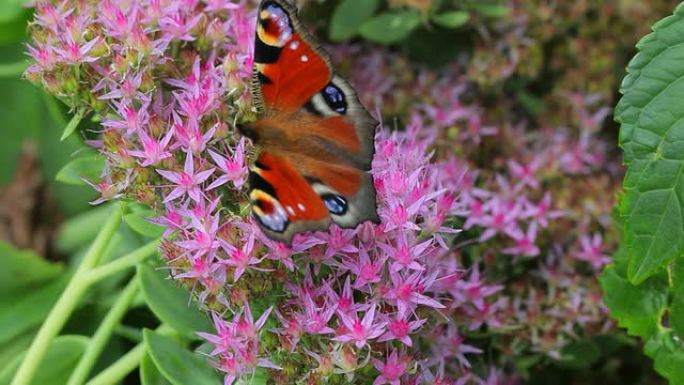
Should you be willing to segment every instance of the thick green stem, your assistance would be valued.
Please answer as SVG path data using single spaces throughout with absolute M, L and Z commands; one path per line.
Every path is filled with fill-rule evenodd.
M 112 385 L 117 384 L 121 381 L 131 372 L 140 365 L 142 358 L 145 353 L 145 345 L 141 342 L 128 352 L 85 384 L 86 385 Z M 173 334 L 174 332 L 172 328 L 163 324 L 156 329 L 158 333 L 166 335 Z
M 77 269 L 66 288 L 40 328 L 37 335 L 28 350 L 13 380 L 11 385 L 30 385 L 38 367 L 45 355 L 49 345 L 62 328 L 77 305 L 88 286 L 84 279 L 84 275 L 94 266 L 98 263 L 113 236 L 116 232 L 121 221 L 121 208 L 116 205 Z
M 126 269 L 133 267 L 153 254 L 158 248 L 160 242 L 159 240 L 155 240 L 127 254 L 108 263 L 93 269 L 86 274 L 84 278 L 88 284 L 97 282 L 111 275 Z
M 120 358 L 110 366 L 86 383 L 86 385 L 110 385 L 117 384 L 121 381 L 131 372 L 140 365 L 140 363 L 145 352 L 145 347 L 143 343 L 139 343 L 131 350 Z
M 134 276 L 108 312 L 92 337 L 84 353 L 81 357 L 75 369 L 72 373 L 67 384 L 68 385 L 81 385 L 86 379 L 111 336 L 115 328 L 122 319 L 139 290 L 139 279 Z
M 114 334 L 133 342 L 138 343 L 143 340 L 143 336 L 141 330 L 137 328 L 125 325 L 118 325 L 114 330 Z

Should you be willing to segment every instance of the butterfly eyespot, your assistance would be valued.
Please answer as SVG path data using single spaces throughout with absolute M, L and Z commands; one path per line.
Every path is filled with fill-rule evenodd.
M 343 215 L 346 213 L 348 206 L 347 200 L 339 195 L 333 194 L 325 194 L 321 196 L 321 197 L 330 213 L 337 215 Z
M 261 198 L 253 201 L 254 208 L 253 209 L 254 217 L 265 227 L 272 231 L 279 232 L 283 232 L 289 223 L 288 217 L 285 211 L 278 201 L 274 200 L 262 199 Z
M 324 89 L 322 93 L 323 97 L 325 101 L 331 109 L 341 114 L 345 113 L 347 108 L 347 104 L 343 93 L 337 86 L 330 82 Z
M 271 202 L 264 199 L 259 199 L 254 202 L 254 203 L 259 209 L 261 212 L 267 215 L 273 213 L 275 209 L 274 205 Z
M 272 46 L 282 47 L 291 39 L 293 32 L 288 15 L 284 9 L 278 5 L 274 4 L 269 4 L 259 13 L 259 28 L 257 29 L 257 33 L 260 39 L 265 43 Z

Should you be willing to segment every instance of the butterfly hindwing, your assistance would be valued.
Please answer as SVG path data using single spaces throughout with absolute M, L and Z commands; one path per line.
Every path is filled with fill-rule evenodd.
M 319 196 L 308 182 L 292 164 L 289 159 L 263 150 L 250 171 L 250 199 L 254 216 L 260 226 L 269 237 L 289 243 L 295 233 L 309 230 L 322 230 L 329 226 L 331 219 L 327 208 Z
M 302 231 L 326 229 L 332 221 L 343 227 L 353 227 L 366 220 L 378 222 L 373 181 L 369 172 L 374 152 L 374 137 L 377 124 L 360 102 L 352 86 L 332 69 L 327 53 L 320 47 L 299 22 L 295 8 L 283 0 L 263 0 L 259 7 L 255 44 L 255 62 L 252 91 L 256 106 L 261 118 L 243 131 L 263 149 L 250 176 L 250 196 L 254 209 L 254 216 L 269 237 L 289 243 L 294 234 Z M 306 213 L 297 210 L 300 204 L 306 208 Z
M 376 206 L 375 193 L 372 176 L 367 172 L 358 169 L 345 164 L 321 161 L 317 159 L 296 154 L 291 154 L 290 156 L 296 168 L 307 180 L 328 209 L 333 222 L 345 228 L 351 228 L 365 221 L 379 222 Z

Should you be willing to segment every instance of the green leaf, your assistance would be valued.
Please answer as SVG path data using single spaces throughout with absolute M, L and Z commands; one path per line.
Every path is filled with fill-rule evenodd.
M 18 19 L 22 19 L 22 17 L 26 11 L 22 5 L 18 3 L 13 3 L 9 1 L 3 1 L 0 5 L 0 24 L 4 24 L 12 22 Z
M 32 14 L 30 10 L 17 1 L 12 1 L 4 0 L 0 2 L 0 45 L 7 45 L 25 40 L 26 36 L 26 22 L 30 19 Z M 7 56 L 2 58 L 6 60 Z
M 670 332 L 666 330 L 661 330 L 652 336 L 646 343 L 644 349 L 647 355 L 654 359 L 654 367 L 657 372 L 669 380 L 670 384 L 676 385 L 680 385 L 684 384 L 684 348 L 682 345 L 682 340 L 676 337 Z
M 211 367 L 207 358 L 191 352 L 185 349 L 172 339 L 146 329 L 143 333 L 145 346 L 156 366 L 166 379 L 173 385 L 185 385 L 189 384 L 198 385 L 220 385 L 222 382 L 215 370 Z
M 78 111 L 72 118 L 66 126 L 59 141 L 63 141 L 73 134 L 81 121 L 83 117 L 83 113 L 82 111 Z
M 2 256 L 2 267 L 0 270 L 0 297 L 9 296 L 11 292 L 16 292 L 31 286 L 42 284 L 55 278 L 64 271 L 64 267 L 62 264 L 49 262 L 42 257 L 29 250 L 18 250 L 11 245 L 5 242 L 0 240 L 0 256 Z
M 156 366 L 148 352 L 143 357 L 141 361 L 140 368 L 140 376 L 142 385 L 167 385 L 171 384 L 162 374 Z
M 413 62 L 424 64 L 438 71 L 446 65 L 456 60 L 457 56 L 463 53 L 472 51 L 473 47 L 472 37 L 469 34 L 459 33 L 455 30 L 438 27 L 436 28 L 420 28 L 415 31 L 401 43 L 402 49 Z
M 15 294 L 9 298 L 1 297 L 0 310 L 0 345 L 41 324 L 65 288 L 69 277 L 65 275 L 45 286 L 36 289 Z
M 383 13 L 372 19 L 364 23 L 359 30 L 360 34 L 365 38 L 372 41 L 383 44 L 389 44 L 396 43 L 404 39 L 414 30 L 419 26 L 421 19 L 420 14 L 415 10 L 400 11 Z
M 66 384 L 71 373 L 75 368 L 89 341 L 85 336 L 67 335 L 56 337 L 50 345 L 42 362 L 40 363 L 32 384 L 44 384 L 57 385 Z M 11 362 L 0 369 L 0 385 L 10 384 L 12 378 L 25 354 L 18 356 Z
M 150 308 L 158 318 L 181 334 L 189 338 L 197 339 L 196 331 L 210 331 L 212 328 L 206 315 L 198 310 L 195 303 L 189 301 L 190 295 L 188 291 L 176 285 L 172 280 L 164 278 L 160 271 L 156 271 L 151 267 L 144 264 L 138 265 L 138 272 L 141 282 L 141 289 L 146 301 Z
M 136 232 L 144 236 L 151 238 L 156 238 L 162 236 L 165 230 L 163 226 L 158 225 L 149 221 L 148 218 L 152 218 L 156 217 L 155 212 L 149 209 L 138 209 L 124 216 L 124 220 L 129 227 Z
M 478 3 L 474 3 L 469 6 L 472 10 L 484 16 L 494 18 L 500 18 L 506 16 L 511 10 L 505 5 L 494 4 Z
M 610 311 L 611 317 L 617 320 L 620 326 L 627 328 L 629 334 L 646 338 L 656 332 L 663 314 L 668 304 L 668 286 L 666 273 L 662 272 L 653 276 L 646 281 L 637 286 L 631 284 L 626 277 L 620 275 L 614 265 L 608 265 L 600 276 L 600 282 L 604 296 L 604 300 Z
M 355 36 L 362 25 L 365 22 L 376 12 L 380 4 L 380 0 L 366 0 L 362 1 L 354 0 L 343 0 L 336 8 L 333 14 L 330 22 L 329 35 L 330 39 L 334 41 L 340 41 L 347 40 Z
M 669 311 L 669 323 L 674 332 L 680 339 L 684 339 L 684 258 L 677 258 L 671 267 L 671 279 L 670 281 L 672 285 L 671 290 L 674 294 Z
M 620 206 L 620 212 L 625 221 L 627 249 L 629 254 L 628 277 L 631 283 L 639 284 L 684 251 L 684 177 L 684 104 L 673 102 L 684 99 L 684 6 L 680 5 L 673 15 L 662 20 L 653 26 L 653 32 L 642 39 L 637 46 L 640 52 L 631 60 L 621 87 L 622 97 L 615 110 L 616 119 L 621 125 L 619 138 L 627 168 L 627 174 L 624 181 L 624 194 Z
M 684 292 L 678 292 L 674 297 L 671 305 L 669 311 L 669 323 L 675 334 L 680 338 L 684 339 Z
M 447 12 L 433 15 L 431 16 L 432 21 L 441 26 L 448 28 L 456 28 L 461 26 L 465 24 L 470 18 L 470 13 L 463 11 L 451 11 Z
M 92 152 L 88 154 L 72 160 L 63 167 L 56 175 L 56 180 L 63 183 L 73 185 L 87 185 L 83 180 L 84 178 L 90 181 L 99 181 L 104 167 L 104 159 L 100 156 Z
M 0 362 L 4 363 L 8 363 L 15 359 L 19 355 L 26 351 L 35 337 L 38 329 L 37 327 L 21 334 L 8 341 L 0 342 Z

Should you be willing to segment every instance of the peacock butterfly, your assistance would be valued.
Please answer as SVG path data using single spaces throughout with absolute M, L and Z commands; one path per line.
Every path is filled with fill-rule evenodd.
M 361 104 L 352 86 L 332 69 L 329 56 L 304 28 L 298 19 L 296 8 L 283 0 L 263 0 L 258 9 L 255 39 L 254 66 L 251 90 L 259 119 L 240 128 L 260 149 L 249 175 L 249 194 L 253 215 L 261 228 L 268 237 L 289 244 L 296 233 L 307 231 L 324 230 L 334 223 L 344 228 L 352 228 L 365 221 L 379 222 L 376 206 L 376 194 L 370 172 L 374 148 L 374 134 L 378 124 Z

